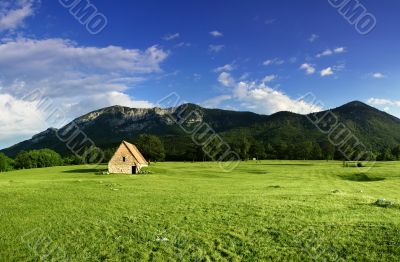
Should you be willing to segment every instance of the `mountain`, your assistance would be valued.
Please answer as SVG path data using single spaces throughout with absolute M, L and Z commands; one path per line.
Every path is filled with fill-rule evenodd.
M 273 147 L 275 152 L 280 151 L 284 152 L 280 157 L 289 157 L 298 145 L 300 149 L 307 144 L 318 145 L 324 152 L 324 148 L 328 143 L 328 134 L 323 134 L 309 119 L 322 118 L 324 122 L 333 114 L 339 123 L 343 123 L 357 138 L 373 151 L 378 151 L 386 147 L 395 145 L 400 143 L 400 119 L 357 101 L 355 101 L 331 110 L 308 115 L 302 115 L 289 112 L 279 112 L 269 116 L 246 112 L 240 112 L 217 109 L 206 109 L 194 104 L 185 104 L 176 108 L 160 109 L 162 108 L 140 109 L 117 106 L 109 107 L 92 112 L 78 118 L 59 130 L 52 128 L 34 136 L 30 140 L 24 141 L 1 151 L 12 157 L 23 150 L 50 148 L 64 155 L 71 154 L 65 143 L 61 141 L 57 135 L 70 133 L 75 129 L 81 131 L 99 147 L 103 149 L 111 149 L 115 147 L 123 140 L 134 141 L 139 134 L 152 134 L 158 136 L 164 143 L 169 161 L 183 159 L 194 146 L 190 134 L 187 133 L 177 124 L 171 118 L 180 120 L 188 112 L 198 112 L 191 115 L 184 121 L 183 127 L 189 129 L 197 124 L 206 123 L 236 150 L 243 151 L 242 140 L 248 140 L 251 146 Z M 286 151 L 282 151 L 283 146 Z M 295 158 L 301 156 L 291 156 Z

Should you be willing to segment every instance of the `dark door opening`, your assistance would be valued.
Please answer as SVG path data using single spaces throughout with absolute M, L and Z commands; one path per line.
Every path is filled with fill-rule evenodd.
M 132 174 L 137 174 L 137 167 L 136 166 L 132 166 Z

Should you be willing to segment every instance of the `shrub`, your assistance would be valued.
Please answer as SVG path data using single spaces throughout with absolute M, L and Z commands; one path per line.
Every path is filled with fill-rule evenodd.
M 6 154 L 0 153 L 0 172 L 6 172 L 12 170 L 13 168 L 14 161 L 10 158 L 5 155 Z
M 44 149 L 40 150 L 27 151 L 27 152 L 23 151 L 18 154 L 15 159 L 15 167 L 19 169 L 24 169 L 39 168 L 57 166 L 63 165 L 63 161 L 60 155 L 54 151 L 49 149 Z
M 148 170 L 142 169 L 139 171 L 139 174 L 152 174 L 152 172 Z

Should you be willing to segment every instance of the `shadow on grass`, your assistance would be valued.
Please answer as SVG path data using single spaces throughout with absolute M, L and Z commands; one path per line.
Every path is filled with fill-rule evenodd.
M 366 174 L 361 173 L 361 174 L 342 175 L 340 176 L 338 176 L 344 180 L 359 182 L 372 182 L 381 181 L 385 180 L 385 178 L 379 177 L 369 176 Z
M 65 173 L 71 173 L 75 174 L 76 173 L 96 173 L 96 174 L 100 172 L 106 171 L 107 170 L 99 169 L 74 169 L 72 170 L 67 170 L 62 172 Z
M 314 166 L 314 164 L 304 163 L 305 164 L 301 163 L 294 163 L 296 164 L 288 163 L 284 163 L 280 164 L 274 163 L 269 164 L 268 163 L 264 164 L 260 164 L 260 165 L 275 166 Z
M 269 173 L 265 171 L 247 171 L 247 173 L 254 174 L 259 174 L 264 175 Z

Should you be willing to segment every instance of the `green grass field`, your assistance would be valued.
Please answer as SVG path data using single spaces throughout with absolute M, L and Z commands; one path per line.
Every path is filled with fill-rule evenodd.
M 344 260 L 373 261 L 394 261 L 400 258 L 400 209 L 397 203 L 387 208 L 372 204 L 381 197 L 400 204 L 400 162 L 378 163 L 373 169 L 363 175 L 358 168 L 344 168 L 340 162 L 309 161 L 272 161 L 252 162 L 242 162 L 234 172 L 225 173 L 220 170 L 217 163 L 156 163 L 149 168 L 152 174 L 139 176 L 117 175 L 100 175 L 94 167 L 79 166 L 17 171 L 0 174 L 0 261 L 36 261 L 40 260 L 91 261 L 249 261 L 266 260 L 339 261 Z

